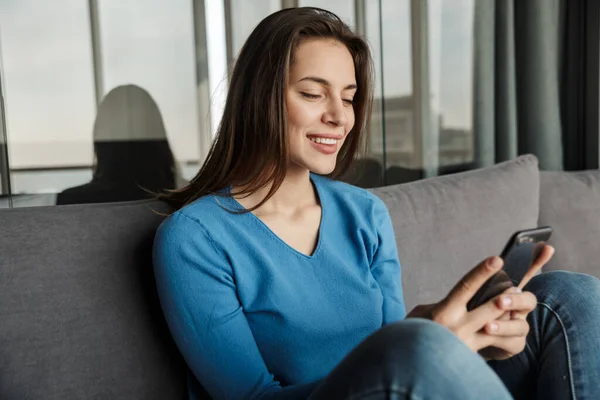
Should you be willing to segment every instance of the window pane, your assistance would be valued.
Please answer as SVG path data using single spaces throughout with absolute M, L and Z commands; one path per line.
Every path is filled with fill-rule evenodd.
M 473 53 L 473 34 L 474 0 L 454 0 L 450 1 L 442 1 L 441 16 L 441 31 L 439 37 L 433 37 L 432 40 L 441 42 L 440 57 L 440 77 L 439 84 L 441 121 L 440 138 L 440 166 L 468 163 L 474 160 L 474 141 L 472 129 Z
M 267 16 L 281 9 L 281 0 L 254 0 L 250 2 L 246 0 L 231 0 L 231 8 L 232 54 L 235 59 L 249 35 L 259 22 Z
M 392 184 L 416 180 L 431 174 L 452 172 L 453 168 L 448 167 L 473 161 L 473 138 L 471 126 L 472 94 L 473 0 L 459 0 L 455 1 L 427 0 L 417 3 L 406 0 L 382 0 L 382 22 L 381 27 L 383 56 L 375 51 L 375 60 L 383 65 L 377 72 L 382 73 L 383 83 L 375 92 L 381 96 L 383 86 L 383 101 L 377 98 L 374 109 L 374 122 L 381 118 L 381 101 L 385 113 L 383 128 L 385 143 L 386 184 Z M 367 13 L 367 27 L 377 26 L 377 22 L 371 13 Z M 374 135 L 372 146 L 374 150 L 384 148 L 383 143 L 378 143 L 379 137 Z
M 390 166 L 408 164 L 414 151 L 413 134 L 412 103 L 412 71 L 411 67 L 412 57 L 411 51 L 410 10 L 408 0 L 382 0 L 379 4 L 381 8 L 377 7 L 377 2 L 366 2 L 366 32 L 368 41 L 371 45 L 376 72 L 375 93 L 369 147 L 369 158 L 380 163 L 382 169 L 386 169 Z
M 151 168 L 153 164 L 148 154 L 162 154 L 170 161 L 168 174 L 180 184 L 186 183 L 184 177 L 196 172 L 200 149 L 199 141 L 195 67 L 196 63 L 191 2 L 184 0 L 164 2 L 158 0 L 133 2 L 99 1 L 99 50 L 101 65 L 96 69 L 103 82 L 103 95 L 109 95 L 117 87 L 127 89 L 118 92 L 107 106 L 103 100 L 98 111 L 104 113 L 103 119 L 97 114 L 88 2 L 69 0 L 46 2 L 28 0 L 16 2 L 0 2 L 0 21 L 5 72 L 8 143 L 12 171 L 13 193 L 60 193 L 59 200 L 66 189 L 82 190 L 81 185 L 96 184 L 106 163 L 99 158 L 100 153 L 112 155 L 108 165 L 114 176 L 131 175 L 141 170 L 142 161 Z M 144 139 L 156 139 L 157 127 L 161 127 L 164 146 L 159 150 L 154 142 L 142 143 Z M 171 148 L 185 169 L 179 168 L 176 174 Z M 117 142 L 108 151 L 102 143 L 107 140 Z M 44 204 L 55 201 L 39 197 L 32 202 Z M 141 146 L 147 150 L 145 158 L 140 156 Z M 117 159 L 130 162 L 127 166 L 117 163 Z M 154 110 L 150 117 L 140 111 Z M 120 121 L 122 129 L 112 129 Z M 105 191 L 114 195 L 112 188 Z M 14 196 L 16 201 L 25 197 Z
M 187 0 L 153 1 L 141 0 L 136 1 L 104 0 L 99 2 L 99 12 L 105 93 L 119 86 L 133 84 L 148 92 L 157 104 L 164 123 L 167 137 L 177 160 L 182 164 L 196 161 L 200 158 L 199 133 L 199 117 L 197 112 L 194 44 L 193 17 L 191 2 Z
M 21 0 L 0 3 L 0 24 L 2 31 L 1 39 L 6 103 L 6 124 L 12 172 L 13 193 L 57 192 L 69 184 L 60 177 L 62 172 L 58 171 L 41 179 L 24 179 L 25 175 L 36 174 L 22 169 L 58 168 L 78 166 L 89 168 L 93 162 L 91 133 L 95 111 L 88 13 L 87 3 L 73 0 L 59 0 L 51 2 Z M 69 181 L 81 182 L 87 178 L 71 172 Z

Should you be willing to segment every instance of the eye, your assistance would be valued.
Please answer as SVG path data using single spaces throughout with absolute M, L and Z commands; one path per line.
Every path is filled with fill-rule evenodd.
M 344 102 L 345 103 L 349 105 L 354 105 L 354 100 L 352 99 L 345 99 L 343 100 Z
M 317 94 L 313 94 L 304 92 L 301 92 L 302 96 L 309 99 L 317 99 L 321 97 L 321 96 Z

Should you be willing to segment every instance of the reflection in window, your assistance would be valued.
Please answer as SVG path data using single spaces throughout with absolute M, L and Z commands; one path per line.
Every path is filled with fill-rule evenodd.
M 58 194 L 56 204 L 72 204 L 131 201 L 152 197 L 148 191 L 156 193 L 166 189 L 174 189 L 176 176 L 174 158 L 165 133 L 165 129 L 161 114 L 155 101 L 144 89 L 134 85 L 122 85 L 110 91 L 104 98 L 99 106 L 93 130 L 94 148 L 96 160 L 91 181 L 65 190 Z
M 410 10 L 410 2 L 406 0 L 381 0 L 380 5 L 381 9 L 368 1 L 365 11 L 366 27 L 366 37 L 371 46 L 376 73 L 375 91 L 369 147 L 369 158 L 376 160 L 381 163 L 381 167 L 400 164 L 408 164 L 413 152 L 412 93 Z
M 370 145 L 372 157 L 384 156 L 387 170 L 387 183 L 405 182 L 423 177 L 425 164 L 433 156 L 434 165 L 464 164 L 473 160 L 473 138 L 471 126 L 473 15 L 473 0 L 442 1 L 426 0 L 422 3 L 414 3 L 407 0 L 381 0 L 381 24 L 377 8 L 368 6 L 366 10 L 367 36 L 372 46 L 378 78 L 373 115 L 373 129 L 375 133 L 379 124 L 381 133 L 372 135 Z M 428 52 L 425 57 L 418 58 L 417 50 Z M 382 42 L 377 38 L 380 33 Z M 427 118 L 425 122 L 418 118 Z
M 199 124 L 195 86 L 195 73 L 193 17 L 191 2 L 186 0 L 174 0 L 167 2 L 104 0 L 99 2 L 100 29 L 104 76 L 104 94 L 121 85 L 133 84 L 148 92 L 157 104 L 164 121 L 167 136 L 177 160 L 181 163 L 199 160 Z

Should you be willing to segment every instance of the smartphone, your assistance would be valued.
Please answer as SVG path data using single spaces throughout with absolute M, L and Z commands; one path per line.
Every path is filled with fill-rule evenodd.
M 519 231 L 513 234 L 505 246 L 500 256 L 504 262 L 504 267 L 493 276 L 480 288 L 467 305 L 467 309 L 471 310 L 500 294 L 510 287 L 517 286 L 525 276 L 534 262 L 538 257 L 552 234 L 552 228 L 548 226 Z

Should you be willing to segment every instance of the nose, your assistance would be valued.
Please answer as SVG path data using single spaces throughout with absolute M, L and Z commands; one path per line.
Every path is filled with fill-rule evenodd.
M 327 108 L 323 114 L 322 121 L 323 122 L 329 125 L 338 126 L 345 126 L 348 120 L 346 113 L 347 111 L 342 99 L 331 98 L 327 104 Z

